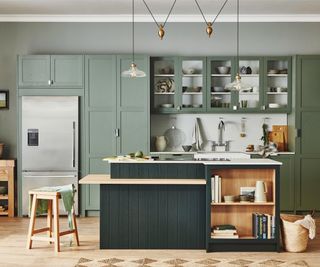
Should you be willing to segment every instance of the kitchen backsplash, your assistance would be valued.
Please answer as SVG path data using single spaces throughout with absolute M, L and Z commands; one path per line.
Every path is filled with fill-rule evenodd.
M 269 126 L 269 130 L 271 130 L 273 125 L 287 125 L 287 114 L 179 114 L 175 115 L 151 115 L 151 151 L 156 151 L 154 145 L 154 136 L 164 135 L 167 129 L 173 126 L 173 125 L 184 133 L 184 145 L 192 145 L 192 134 L 196 122 L 196 118 L 200 118 L 203 129 L 203 137 L 207 140 L 218 141 L 218 125 L 221 119 L 225 122 L 225 130 L 223 133 L 223 141 L 230 140 L 230 151 L 245 151 L 248 144 L 252 144 L 256 147 L 263 144 L 261 140 L 262 132 L 262 125 L 264 122 Z M 241 129 L 241 121 L 245 121 L 245 137 L 240 137 Z M 173 151 L 182 151 L 182 147 L 171 150 Z

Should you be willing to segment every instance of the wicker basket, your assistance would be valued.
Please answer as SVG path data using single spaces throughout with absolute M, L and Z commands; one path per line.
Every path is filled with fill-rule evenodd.
M 280 215 L 281 219 L 281 229 L 282 241 L 284 249 L 289 252 L 302 252 L 306 250 L 307 248 L 309 235 L 309 231 L 305 228 L 298 224 L 294 224 L 295 221 L 299 220 L 304 218 L 304 216 L 298 215 L 294 215 L 282 214 Z

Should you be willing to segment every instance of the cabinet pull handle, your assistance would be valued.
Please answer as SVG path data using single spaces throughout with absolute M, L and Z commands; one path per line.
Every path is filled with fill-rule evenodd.
M 115 132 L 115 137 L 119 137 L 120 135 L 120 129 L 118 128 L 116 128 L 114 132 Z
M 53 85 L 53 80 L 51 80 L 51 85 Z
M 302 132 L 302 130 L 300 129 L 296 129 L 296 136 L 297 138 L 301 138 Z

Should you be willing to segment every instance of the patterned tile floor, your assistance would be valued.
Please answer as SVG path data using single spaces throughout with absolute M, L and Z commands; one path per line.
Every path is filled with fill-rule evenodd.
M 91 267 L 95 266 L 100 267 L 158 267 L 214 267 L 235 267 L 258 266 L 273 267 L 292 266 L 309 266 L 305 260 L 298 260 L 288 261 L 273 259 L 259 259 L 261 260 L 253 259 L 247 259 L 241 258 L 234 260 L 218 258 L 209 258 L 191 260 L 181 259 L 180 258 L 174 259 L 166 259 L 144 258 L 140 258 L 136 259 L 132 257 L 120 257 L 118 258 L 90 259 L 86 258 L 80 258 L 78 262 L 74 267 Z

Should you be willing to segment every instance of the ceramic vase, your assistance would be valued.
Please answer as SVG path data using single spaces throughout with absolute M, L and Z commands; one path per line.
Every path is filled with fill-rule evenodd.
M 156 151 L 161 152 L 165 150 L 167 145 L 166 137 L 164 136 L 156 136 L 155 139 L 155 145 Z

